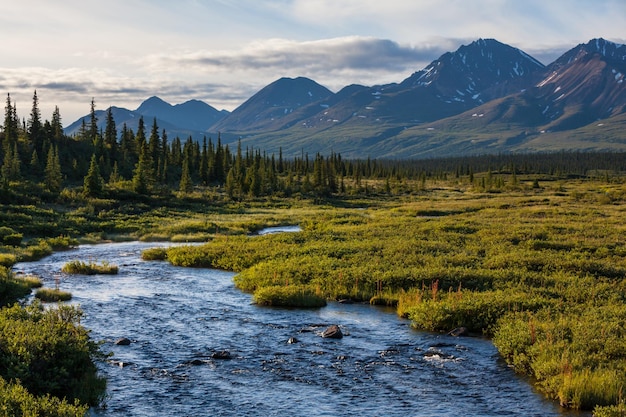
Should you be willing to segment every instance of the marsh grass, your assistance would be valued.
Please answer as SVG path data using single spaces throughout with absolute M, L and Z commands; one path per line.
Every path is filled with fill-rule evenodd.
M 319 308 L 327 305 L 325 298 L 318 295 L 311 289 L 303 286 L 269 286 L 257 289 L 254 293 L 253 298 L 256 303 L 260 305 L 278 307 L 309 308 Z
M 52 302 L 69 301 L 72 297 L 71 293 L 59 290 L 60 289 L 41 288 L 36 291 L 35 296 L 38 299 L 44 302 Z
M 423 190 L 419 195 L 359 202 L 358 208 L 347 205 L 305 207 L 306 217 L 298 217 L 302 232 L 247 238 L 243 236 L 221 235 L 203 245 L 167 249 L 167 259 L 175 265 L 213 267 L 236 271 L 235 283 L 238 288 L 258 295 L 260 303 L 281 303 L 290 288 L 313 287 L 316 294 L 326 299 L 370 300 L 377 304 L 397 304 L 398 315 L 409 318 L 417 329 L 445 332 L 460 326 L 492 337 L 503 356 L 519 372 L 532 376 L 545 394 L 570 408 L 592 409 L 596 405 L 616 405 L 625 384 L 612 382 L 626 367 L 626 344 L 620 339 L 626 318 L 621 312 L 626 300 L 626 248 L 623 204 L 626 187 L 623 183 L 611 183 L 611 203 L 597 205 L 599 182 L 578 180 L 551 182 L 542 177 L 539 188 L 532 188 L 533 179 L 521 180 L 519 187 L 494 193 L 481 191 L 478 187 L 447 186 L 443 182 L 437 190 Z M 246 211 L 240 222 L 252 221 L 249 226 L 230 221 L 211 220 L 213 224 L 230 224 L 229 231 L 248 230 L 256 227 L 255 216 L 281 218 L 281 214 L 268 215 L 267 208 L 261 213 Z
M 91 262 L 87 263 L 79 260 L 75 260 L 67 263 L 62 267 L 62 272 L 69 274 L 96 275 L 94 274 L 108 274 L 113 275 L 118 273 L 118 266 L 110 264 L 105 261 L 101 263 Z
M 30 288 L 39 288 L 43 286 L 43 282 L 42 282 L 41 278 L 38 277 L 34 275 L 18 275 L 14 278 L 20 282 L 22 282 Z

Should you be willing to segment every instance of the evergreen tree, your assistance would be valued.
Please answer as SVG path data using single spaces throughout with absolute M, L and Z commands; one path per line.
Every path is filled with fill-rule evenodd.
M 55 106 L 55 110 L 53 112 L 51 126 L 51 138 L 56 142 L 54 143 L 59 143 L 64 136 L 61 115 L 58 106 Z
M 84 195 L 90 197 L 97 197 L 102 195 L 103 189 L 103 180 L 101 175 L 97 157 L 95 153 L 92 156 L 89 169 L 87 174 L 84 179 L 83 192 Z
M 118 159 L 118 152 L 117 130 L 111 107 L 109 107 L 106 114 L 106 122 L 104 136 L 104 144 L 106 151 L 106 161 L 108 166 L 113 165 Z
M 189 159 L 185 153 L 185 157 L 183 160 L 181 178 L 179 185 L 179 191 L 186 193 L 190 193 L 193 189 L 192 179 L 190 174 L 189 163 Z
M 31 113 L 28 122 L 27 134 L 32 147 L 38 154 L 42 154 L 43 146 L 43 129 L 41 119 L 41 114 L 39 108 L 37 94 L 35 90 L 33 97 L 33 103 Z
M 94 142 L 95 142 L 98 134 L 98 128 L 97 124 L 98 120 L 96 115 L 95 106 L 95 102 L 93 98 L 92 98 L 90 106 L 90 121 L 89 128 L 87 132 L 88 137 L 86 138 Z
M 133 174 L 132 182 L 134 191 L 140 194 L 147 194 L 151 192 L 154 181 L 154 173 L 152 169 L 153 164 L 152 163 L 147 142 L 144 141 L 140 155 Z
M 57 147 L 50 147 L 48 151 L 47 159 L 44 176 L 44 183 L 48 189 L 53 192 L 59 192 L 61 189 L 63 177 L 62 175 L 60 161 Z

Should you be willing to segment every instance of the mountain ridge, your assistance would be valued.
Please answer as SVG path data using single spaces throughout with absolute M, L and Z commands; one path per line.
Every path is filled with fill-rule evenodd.
M 135 113 L 145 117 L 157 117 L 160 127 L 170 124 L 174 129 L 198 139 L 203 135 L 223 134 L 226 141 L 240 140 L 242 144 L 275 153 L 280 149 L 288 154 L 337 151 L 352 157 L 407 157 L 416 158 L 476 153 L 542 151 L 560 149 L 626 149 L 626 139 L 619 129 L 611 129 L 612 136 L 600 143 L 583 134 L 604 137 L 600 128 L 612 123 L 624 125 L 626 108 L 626 89 L 623 82 L 626 71 L 626 46 L 597 38 L 576 46 L 548 65 L 544 65 L 527 53 L 493 39 L 479 39 L 452 52 L 446 52 L 423 69 L 415 72 L 400 82 L 375 86 L 349 85 L 334 93 L 313 80 L 303 77 L 278 79 L 260 90 L 230 113 L 220 112 L 210 126 L 206 115 L 204 125 L 197 123 L 198 116 L 182 116 L 192 104 L 200 108 L 202 102 L 190 101 L 173 106 L 154 96 L 142 103 Z M 577 139 L 568 144 L 564 137 L 568 132 Z

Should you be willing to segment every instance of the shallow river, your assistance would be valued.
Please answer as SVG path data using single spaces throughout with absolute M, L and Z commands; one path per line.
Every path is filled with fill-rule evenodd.
M 583 414 L 567 413 L 535 392 L 527 381 L 515 375 L 498 356 L 493 344 L 482 338 L 457 338 L 412 330 L 407 321 L 400 319 L 391 311 L 359 304 L 350 305 L 331 303 L 325 308 L 305 311 L 259 307 L 251 303 L 251 296 L 235 289 L 230 272 L 174 267 L 164 262 L 147 262 L 140 259 L 141 250 L 160 244 L 133 242 L 82 246 L 72 251 L 57 253 L 38 262 L 17 264 L 14 270 L 40 275 L 47 287 L 55 286 L 55 277 L 60 280 L 60 288 L 73 294 L 72 303 L 80 304 L 85 313 L 82 324 L 92 330 L 93 339 L 105 341 L 102 350 L 113 353 L 111 362 L 99 364 L 108 381 L 106 406 L 92 411 L 95 416 L 467 416 L 579 416 Z M 119 275 L 66 276 L 59 273 L 64 263 L 76 259 L 99 262 L 106 261 L 119 266 Z M 319 334 L 330 324 L 339 324 L 345 335 L 342 339 L 323 339 Z M 132 340 L 130 346 L 117 346 L 113 342 L 123 336 Z M 212 354 L 224 351 L 230 353 L 230 359 L 214 358 Z M 298 343 L 287 343 L 292 336 Z

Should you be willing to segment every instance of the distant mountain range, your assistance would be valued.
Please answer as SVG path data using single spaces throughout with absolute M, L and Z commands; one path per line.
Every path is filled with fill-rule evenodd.
M 336 151 L 347 157 L 414 158 L 493 153 L 569 150 L 626 150 L 626 47 L 599 38 L 575 47 L 547 66 L 520 50 L 491 39 L 481 39 L 447 53 L 399 83 L 374 86 L 350 85 L 335 93 L 307 78 L 282 78 L 263 88 L 232 112 L 219 111 L 205 103 L 193 100 L 173 106 L 156 97 L 149 98 L 134 111 L 113 107 L 113 115 L 119 129 L 123 123 L 134 130 L 141 115 L 148 128 L 155 117 L 160 128 L 166 130 L 169 136 L 215 137 L 219 131 L 226 143 L 241 140 L 243 145 L 276 153 L 280 147 L 285 155 Z M 83 118 L 66 128 L 68 134 L 77 133 Z M 104 124 L 104 112 L 100 112 L 99 121 Z

